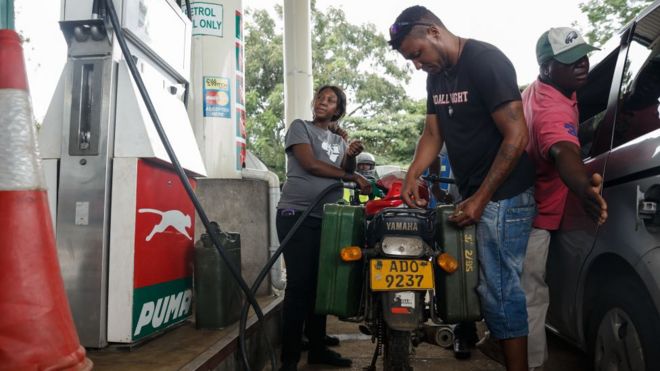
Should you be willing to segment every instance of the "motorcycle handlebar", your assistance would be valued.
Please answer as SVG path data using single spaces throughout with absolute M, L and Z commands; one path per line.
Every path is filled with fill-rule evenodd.
M 359 187 L 357 183 L 355 182 L 342 182 L 343 187 L 349 189 L 359 189 Z
M 429 175 L 427 176 L 422 176 L 422 179 L 426 181 L 434 183 L 438 183 L 455 184 L 455 180 L 452 178 L 442 177 L 435 175 Z

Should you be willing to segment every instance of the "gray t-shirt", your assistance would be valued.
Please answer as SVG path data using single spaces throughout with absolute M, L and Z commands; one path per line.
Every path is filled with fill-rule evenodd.
M 295 210 L 304 211 L 323 190 L 331 184 L 340 182 L 340 179 L 315 176 L 309 173 L 302 167 L 293 154 L 292 146 L 296 144 L 310 144 L 316 159 L 339 167 L 346 151 L 347 145 L 342 138 L 326 129 L 317 128 L 312 122 L 297 119 L 291 123 L 285 137 L 285 149 L 287 157 L 287 178 L 282 190 L 281 197 L 277 209 L 284 209 L 290 208 Z M 333 203 L 342 198 L 343 189 L 339 187 L 327 195 L 309 215 L 321 218 L 324 203 Z

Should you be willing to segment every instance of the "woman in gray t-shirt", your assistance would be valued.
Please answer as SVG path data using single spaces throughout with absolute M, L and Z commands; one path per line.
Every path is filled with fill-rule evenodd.
M 339 135 L 330 130 L 331 126 L 345 114 L 346 98 L 342 90 L 335 86 L 323 86 L 316 93 L 313 103 L 313 121 L 294 120 L 285 136 L 285 147 L 287 158 L 287 179 L 283 187 L 276 220 L 277 229 L 280 242 L 284 239 L 303 212 L 326 187 L 342 180 L 356 182 L 364 193 L 370 193 L 370 184 L 366 179 L 353 171 L 355 167 L 355 158 L 363 149 L 361 141 L 353 141 L 349 144 Z M 321 230 L 322 204 L 336 201 L 342 198 L 343 189 L 339 187 L 323 200 L 302 223 L 283 251 L 287 272 L 287 283 L 283 305 L 282 370 L 296 370 L 300 358 L 303 327 L 305 322 L 310 343 L 308 364 L 326 364 L 342 367 L 349 367 L 352 361 L 325 347 L 325 316 L 314 314 Z

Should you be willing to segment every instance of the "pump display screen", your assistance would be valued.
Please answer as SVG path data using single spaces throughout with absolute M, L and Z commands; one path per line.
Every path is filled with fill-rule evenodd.
M 188 40 L 190 36 L 191 26 L 189 22 L 172 1 L 158 0 L 140 0 L 136 1 L 124 2 L 124 8 L 122 24 L 125 30 L 132 36 L 159 56 L 172 67 L 181 73 L 186 69 L 186 62 L 185 58 Z M 171 47 L 177 45 L 181 47 Z

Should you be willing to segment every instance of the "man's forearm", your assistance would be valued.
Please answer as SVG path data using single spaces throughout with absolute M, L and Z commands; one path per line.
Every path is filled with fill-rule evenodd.
M 482 184 L 477 192 L 484 196 L 489 201 L 493 195 L 514 169 L 524 150 L 519 144 L 515 144 L 503 142 L 500 147 L 494 160 Z
M 416 178 L 420 176 L 432 163 L 437 157 L 442 147 L 442 140 L 429 135 L 422 135 L 419 140 L 416 149 L 413 161 L 407 171 Z
M 576 149 L 570 148 L 555 152 L 553 147 L 551 153 L 554 157 L 556 167 L 563 182 L 573 193 L 580 197 L 584 195 L 585 190 L 591 185 L 587 169 L 582 162 L 580 157 Z
M 493 114 L 494 121 L 503 137 L 502 142 L 487 174 L 482 184 L 475 194 L 483 198 L 484 201 L 489 201 L 497 190 L 509 176 L 517 164 L 527 145 L 528 141 L 528 132 L 523 113 L 521 101 L 511 101 L 498 108 Z

